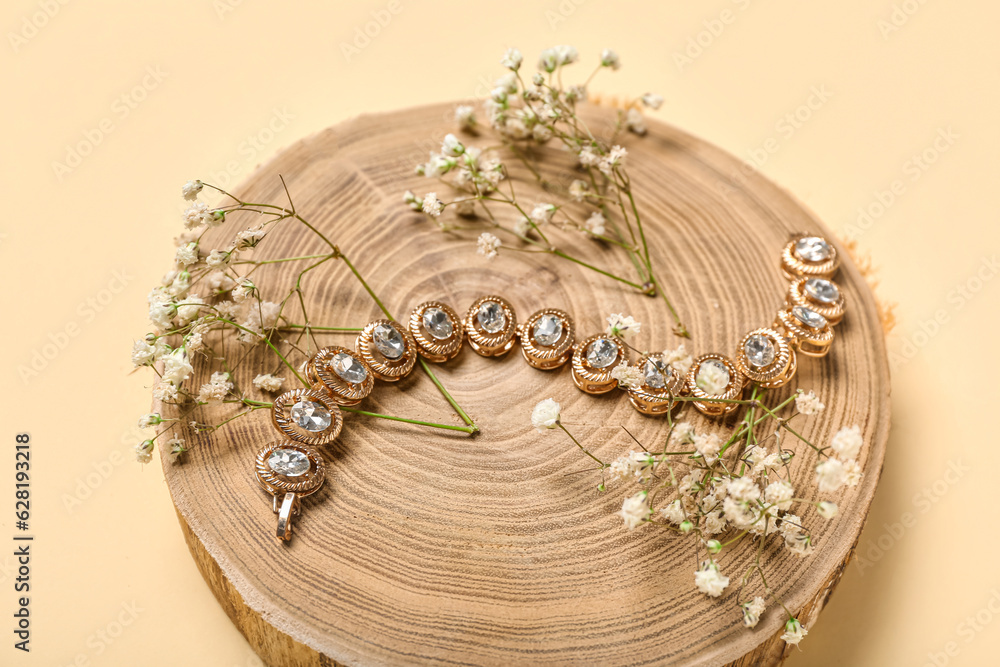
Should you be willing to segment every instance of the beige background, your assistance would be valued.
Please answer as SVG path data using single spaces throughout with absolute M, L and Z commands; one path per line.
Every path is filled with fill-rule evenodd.
M 0 10 L 4 202 L 0 239 L 4 323 L 3 440 L 28 430 L 34 444 L 33 653 L 27 657 L 11 648 L 13 561 L 5 545 L 0 556 L 0 663 L 19 665 L 255 665 L 259 662 L 215 602 L 187 554 L 158 465 L 132 464 L 136 417 L 149 407 L 145 375 L 129 375 L 128 348 L 145 330 L 145 294 L 167 268 L 182 207 L 178 186 L 189 178 L 239 181 L 263 160 L 300 137 L 360 113 L 482 95 L 499 72 L 496 62 L 504 47 L 517 45 L 530 57 L 550 44 L 575 44 L 589 61 L 606 45 L 619 50 L 625 67 L 594 87 L 612 93 L 660 92 L 668 101 L 657 115 L 748 159 L 811 207 L 833 230 L 854 235 L 880 268 L 882 298 L 898 303 L 899 326 L 888 342 L 894 356 L 893 432 L 881 487 L 854 563 L 793 665 L 995 664 L 1000 638 L 1000 574 L 996 569 L 995 471 L 1000 462 L 994 429 L 982 419 L 996 410 L 996 353 L 998 242 L 995 205 L 986 197 L 999 178 L 997 3 L 846 0 L 835 3 L 764 0 L 634 3 L 579 0 L 490 3 L 429 2 L 273 3 L 256 0 L 145 3 L 8 0 Z M 0 540 L 9 545 L 13 500 L 5 489 L 0 500 Z M 69 172 L 55 169 L 80 142 L 94 146 Z M 353 44 L 375 12 L 390 17 L 371 39 Z M 860 207 L 874 214 L 859 225 Z M 12 473 L 0 471 L 6 490 Z

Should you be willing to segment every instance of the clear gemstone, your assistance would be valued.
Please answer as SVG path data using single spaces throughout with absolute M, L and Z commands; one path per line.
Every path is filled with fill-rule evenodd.
M 377 324 L 373 331 L 372 338 L 376 349 L 386 358 L 392 360 L 397 360 L 403 356 L 405 349 L 405 343 L 402 335 L 393 326 L 386 324 Z
M 617 345 L 607 338 L 599 338 L 590 344 L 587 349 L 586 356 L 587 362 L 594 368 L 603 369 L 613 364 L 618 359 L 618 349 Z
M 507 319 L 500 304 L 492 301 L 487 301 L 480 305 L 477 316 L 477 320 L 484 331 L 491 334 L 496 333 L 504 329 L 507 323 Z
M 289 449 L 279 448 L 272 451 L 268 459 L 268 464 L 273 472 L 289 477 L 297 477 L 305 474 L 310 470 L 311 464 L 306 454 L 294 449 Z
M 433 337 L 439 340 L 449 339 L 453 333 L 453 324 L 446 312 L 439 308 L 432 307 L 425 310 L 422 317 L 423 326 Z
M 718 384 L 722 387 L 728 387 L 731 378 L 728 370 L 725 364 L 716 359 L 707 359 L 699 365 L 696 377 L 696 385 L 704 390 L 711 385 L 715 384 L 716 376 L 720 380 Z
M 654 357 L 646 360 L 643 366 L 643 372 L 646 385 L 654 389 L 663 389 L 666 385 L 666 379 L 670 377 L 673 370 L 658 357 Z
M 330 426 L 332 419 L 331 414 L 327 408 L 321 403 L 306 399 L 301 399 L 290 408 L 290 417 L 302 428 L 311 432 L 317 432 L 325 430 Z
M 824 316 L 810 309 L 803 306 L 794 306 L 791 311 L 794 318 L 804 325 L 814 329 L 822 329 L 827 325 L 827 321 Z
M 339 352 L 332 357 L 330 365 L 337 375 L 346 381 L 355 384 L 363 382 L 367 377 L 368 373 L 364 366 L 356 359 L 351 355 L 344 352 Z
M 775 358 L 776 354 L 775 344 L 769 336 L 761 334 L 757 334 L 750 337 L 744 345 L 744 352 L 750 364 L 755 367 L 760 368 L 764 368 L 772 364 Z
M 804 287 L 807 295 L 814 300 L 823 303 L 831 304 L 835 303 L 839 300 L 840 294 L 838 287 L 832 282 L 828 280 L 817 278 L 809 278 L 805 283 Z
M 562 336 L 563 332 L 563 324 L 561 318 L 555 315 L 549 314 L 541 316 L 535 324 L 532 331 L 533 338 L 540 344 L 544 346 L 551 346 L 558 342 Z
M 796 255 L 802 260 L 810 262 L 820 262 L 825 261 L 831 257 L 831 249 L 829 245 L 823 238 L 812 236 L 798 239 L 794 246 Z

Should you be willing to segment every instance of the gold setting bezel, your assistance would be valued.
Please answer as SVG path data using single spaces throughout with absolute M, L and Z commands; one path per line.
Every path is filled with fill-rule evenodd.
M 304 444 L 292 441 L 281 441 L 266 446 L 258 451 L 255 460 L 255 470 L 257 479 L 262 488 L 273 496 L 283 495 L 289 493 L 293 493 L 300 497 L 311 495 L 320 489 L 325 481 L 326 471 L 325 463 L 320 453 L 314 448 Z M 309 472 L 299 478 L 282 475 L 272 470 L 268 464 L 267 459 L 275 449 L 291 449 L 301 452 L 309 458 L 311 464 Z
M 533 313 L 518 329 L 518 336 L 522 354 L 528 364 L 537 369 L 546 370 L 552 370 L 560 367 L 571 359 L 573 352 L 573 345 L 575 338 L 575 324 L 570 316 L 563 310 L 551 308 L 546 308 Z M 546 346 L 537 342 L 533 333 L 534 325 L 545 315 L 552 315 L 558 317 L 562 323 L 562 335 L 555 345 Z
M 806 281 L 813 276 L 798 278 L 790 283 L 787 298 L 787 302 L 791 305 L 798 305 L 806 307 L 824 316 L 831 326 L 838 324 L 843 318 L 845 312 L 846 302 L 842 288 L 837 284 L 839 298 L 834 304 L 828 304 L 814 300 L 806 294 L 804 287 Z M 818 278 L 832 282 L 828 278 Z
M 834 336 L 834 332 L 828 321 L 823 328 L 809 327 L 798 320 L 792 312 L 793 306 L 789 306 L 777 314 L 775 328 L 781 328 L 787 333 L 792 342 L 792 346 L 799 352 L 807 356 L 819 358 L 824 356 L 829 352 Z M 808 306 L 798 306 L 811 310 Z
M 739 400 L 745 387 L 746 379 L 727 356 L 716 353 L 705 353 L 696 358 L 689 369 L 685 380 L 688 393 L 693 397 L 701 399 Z M 718 395 L 709 394 L 697 386 L 697 376 L 702 363 L 710 360 L 717 361 L 726 367 L 729 377 L 729 381 L 723 393 Z M 723 403 L 704 401 L 692 401 L 693 406 L 705 415 L 714 417 L 726 415 L 734 411 L 740 406 L 736 403 Z
M 816 277 L 829 279 L 837 272 L 840 262 L 839 254 L 836 248 L 827 238 L 814 234 L 799 234 L 785 246 L 781 254 L 781 269 L 786 278 L 794 280 L 800 277 Z M 795 245 L 800 239 L 814 237 L 822 239 L 830 249 L 831 255 L 828 259 L 818 262 L 808 262 L 799 257 L 795 251 Z
M 276 428 L 290 440 L 311 446 L 318 446 L 328 444 L 337 438 L 343 426 L 343 417 L 338 405 L 327 392 L 317 388 L 309 389 L 299 388 L 283 393 L 274 399 L 272 410 L 272 421 Z M 321 432 L 312 432 L 300 427 L 290 415 L 290 410 L 300 399 L 305 397 L 322 404 L 331 413 L 331 425 Z
M 441 363 L 455 357 L 461 352 L 464 335 L 464 323 L 453 308 L 440 301 L 428 301 L 419 305 L 411 311 L 408 324 L 409 333 L 415 341 L 418 353 L 429 361 L 436 363 Z M 450 337 L 445 339 L 438 339 L 429 334 L 424 328 L 422 319 L 424 312 L 431 308 L 437 308 L 443 311 L 449 318 L 452 324 L 452 333 Z
M 737 369 L 743 376 L 765 388 L 774 388 L 782 386 L 792 379 L 796 370 L 796 356 L 794 351 L 786 338 L 772 328 L 762 327 L 748 332 L 740 341 L 734 361 Z M 750 338 L 761 334 L 771 339 L 775 346 L 775 358 L 768 366 L 759 369 L 751 365 L 746 357 L 745 346 Z
M 486 295 L 475 300 L 468 310 L 464 322 L 464 329 L 470 345 L 475 352 L 483 356 L 492 357 L 504 355 L 512 349 L 516 341 L 517 327 L 517 320 L 512 306 L 502 297 L 495 295 Z M 505 317 L 505 323 L 503 329 L 494 333 L 487 332 L 481 328 L 477 315 L 481 306 L 488 302 L 494 302 L 500 305 Z
M 341 405 L 355 405 L 370 394 L 374 385 L 374 372 L 355 350 L 340 346 L 330 346 L 323 348 L 315 355 L 310 363 L 312 370 L 319 381 L 330 394 L 333 400 Z M 329 365 L 332 357 L 339 353 L 348 354 L 363 366 L 367 372 L 365 379 L 358 383 L 351 383 L 340 377 Z
M 665 364 L 671 373 L 665 379 L 665 388 L 659 389 L 650 387 L 644 383 L 641 388 L 629 388 L 627 391 L 630 403 L 640 412 L 647 415 L 662 415 L 672 408 L 679 407 L 682 403 L 672 400 L 676 397 L 682 395 L 686 387 L 684 376 L 669 364 Z M 646 362 L 653 358 L 658 358 L 663 361 L 663 354 L 644 354 L 634 365 L 644 374 L 643 369 Z
M 593 335 L 574 345 L 571 365 L 574 384 L 582 391 L 589 394 L 601 394 L 609 392 L 616 388 L 618 381 L 612 377 L 611 372 L 613 368 L 623 361 L 628 363 L 628 352 L 620 340 L 613 336 L 602 333 Z M 586 352 L 590 345 L 600 339 L 606 339 L 615 344 L 618 350 L 618 355 L 613 363 L 602 369 L 595 368 L 586 361 Z
M 408 330 L 399 323 L 388 319 L 380 319 L 368 323 L 356 339 L 355 346 L 362 359 L 378 379 L 388 382 L 395 382 L 406 376 L 413 370 L 418 354 L 416 342 Z M 396 360 L 389 359 L 380 352 L 374 341 L 374 329 L 380 325 L 388 325 L 397 331 L 404 340 L 404 351 L 402 357 Z

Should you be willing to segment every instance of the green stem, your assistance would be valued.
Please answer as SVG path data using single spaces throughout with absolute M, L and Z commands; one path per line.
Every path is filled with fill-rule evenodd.
M 341 406 L 341 410 L 357 414 L 395 421 L 431 427 L 448 430 L 460 431 L 470 434 L 475 433 L 478 429 L 475 425 L 467 426 L 450 425 L 411 419 L 382 414 L 348 407 Z
M 596 462 L 601 465 L 602 469 L 607 467 L 607 465 L 586 449 L 561 423 L 558 423 L 559 428 L 588 456 Z
M 470 433 L 474 433 L 479 430 L 473 421 L 459 404 L 455 400 L 435 375 L 425 360 L 421 357 L 419 361 L 424 371 L 453 408 L 462 420 L 471 428 Z

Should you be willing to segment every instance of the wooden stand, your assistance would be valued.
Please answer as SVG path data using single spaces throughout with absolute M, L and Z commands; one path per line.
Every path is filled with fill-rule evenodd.
M 785 654 L 782 610 L 772 605 L 755 630 L 743 628 L 737 601 L 740 577 L 754 557 L 750 542 L 723 554 L 720 565 L 733 581 L 720 599 L 709 599 L 693 587 L 698 555 L 692 540 L 647 527 L 629 533 L 616 515 L 626 492 L 618 485 L 599 495 L 597 473 L 566 474 L 588 468 L 588 461 L 560 431 L 537 433 L 528 421 L 534 403 L 551 396 L 562 404 L 565 423 L 603 460 L 612 460 L 633 447 L 622 425 L 651 446 L 666 434 L 662 418 L 641 416 L 620 391 L 596 398 L 577 391 L 566 367 L 550 373 L 531 369 L 516 352 L 487 360 L 469 350 L 435 370 L 483 431 L 475 437 L 348 414 L 339 442 L 322 449 L 330 470 L 325 488 L 305 500 L 290 545 L 276 541 L 271 501 L 257 486 L 251 469 L 256 449 L 278 438 L 265 409 L 208 434 L 183 433 L 194 447 L 181 465 L 164 461 L 165 474 L 191 553 L 222 606 L 268 665 L 557 664 L 776 664 Z M 413 167 L 451 130 L 451 104 L 359 118 L 296 143 L 258 171 L 238 190 L 247 200 L 283 204 L 282 174 L 300 212 L 343 249 L 400 322 L 416 303 L 440 298 L 462 313 L 477 296 L 495 291 L 511 301 L 520 319 L 543 307 L 560 307 L 576 317 L 580 339 L 601 329 L 608 312 L 630 313 L 643 323 L 638 345 L 656 349 L 679 345 L 663 303 L 551 255 L 508 252 L 488 263 L 473 251 L 481 222 L 462 222 L 474 230 L 448 235 L 401 203 L 403 191 L 446 193 L 446 185 L 413 174 Z M 828 233 L 801 204 L 733 157 L 672 127 L 651 121 L 648 137 L 627 137 L 629 170 L 663 285 L 691 332 L 688 351 L 731 353 L 745 331 L 771 323 L 787 288 L 777 265 L 781 249 L 793 231 Z M 889 426 L 889 382 L 885 348 L 874 298 L 855 266 L 846 258 L 837 279 L 847 297 L 848 313 L 828 358 L 803 360 L 794 386 L 818 391 L 828 409 L 797 424 L 806 437 L 825 445 L 840 426 L 860 423 L 865 435 L 863 482 L 838 499 L 842 515 L 828 523 L 804 508 L 801 513 L 819 545 L 813 557 L 799 558 L 775 547 L 767 552 L 769 582 L 804 623 L 811 625 L 841 576 L 862 529 L 879 478 Z M 359 327 L 381 315 L 343 263 L 332 261 L 304 279 L 313 324 Z M 419 370 L 395 385 L 380 383 L 362 408 L 418 419 L 460 423 L 429 379 Z M 325 252 L 312 234 L 287 221 L 256 250 L 256 259 Z M 635 275 L 624 254 L 582 237 L 555 232 L 560 246 L 621 275 Z M 266 298 L 277 300 L 300 268 L 288 263 L 265 266 L 253 276 Z M 788 437 L 783 444 L 797 448 L 795 487 L 803 494 L 814 495 L 814 454 Z M 545 161 L 547 178 L 567 185 L 576 176 L 570 156 L 552 147 Z M 251 392 L 253 376 L 276 367 L 258 348 L 240 365 L 234 377 Z M 511 159 L 519 199 L 530 204 L 552 199 Z M 234 218 L 202 243 L 207 251 L 254 220 Z M 588 111 L 591 129 L 606 131 L 610 111 Z M 495 145 L 493 136 L 461 136 L 468 145 Z M 322 343 L 353 345 L 353 336 L 326 334 Z M 233 412 L 232 405 L 198 418 L 209 423 Z M 682 416 L 705 428 L 710 422 L 686 408 Z M 212 371 L 201 364 L 195 386 Z

